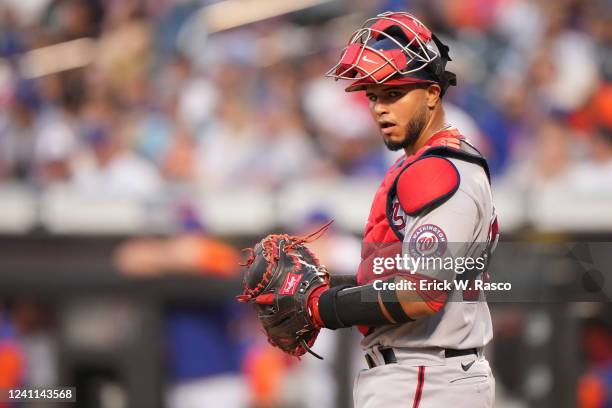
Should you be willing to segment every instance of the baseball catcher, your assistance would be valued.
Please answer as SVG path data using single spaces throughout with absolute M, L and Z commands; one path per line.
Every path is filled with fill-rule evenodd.
M 255 303 L 260 320 L 272 344 L 293 355 L 300 356 L 307 352 L 322 328 L 335 329 L 356 326 L 364 336 L 361 343 L 369 369 L 362 370 L 355 381 L 354 402 L 356 407 L 488 408 L 494 406 L 494 379 L 482 349 L 493 339 L 491 319 L 483 288 L 488 279 L 486 267 L 498 239 L 498 225 L 493 204 L 487 162 L 454 126 L 446 122 L 442 99 L 449 87 L 456 84 L 456 75 L 446 70 L 450 49 L 420 21 L 408 13 L 386 12 L 367 20 L 351 37 L 338 62 L 326 75 L 335 79 L 351 81 L 346 91 L 363 91 L 368 99 L 371 114 L 388 149 L 404 152 L 387 172 L 374 197 L 364 232 L 360 266 L 352 281 L 334 282 L 305 245 L 325 229 L 303 238 L 280 235 L 269 235 L 251 251 L 240 300 Z

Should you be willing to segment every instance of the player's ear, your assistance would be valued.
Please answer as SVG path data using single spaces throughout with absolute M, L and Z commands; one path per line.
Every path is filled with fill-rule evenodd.
M 427 87 L 426 91 L 426 95 L 427 105 L 429 109 L 434 109 L 435 107 L 438 103 L 440 99 L 441 95 L 441 89 L 439 85 L 435 83 Z

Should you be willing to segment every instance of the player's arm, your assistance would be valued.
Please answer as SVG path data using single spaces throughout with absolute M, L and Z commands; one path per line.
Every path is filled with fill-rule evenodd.
M 421 258 L 422 262 L 418 268 L 407 273 L 400 272 L 395 278 L 396 281 L 412 282 L 415 290 L 399 290 L 398 297 L 402 308 L 407 315 L 415 319 L 425 317 L 436 313 L 441 310 L 447 300 L 448 290 L 437 289 L 445 282 L 454 282 L 456 275 L 452 268 L 441 268 L 434 262 L 427 266 L 425 260 L 434 261 L 437 258 L 444 262 L 459 259 L 465 259 L 470 246 L 474 245 L 474 235 L 478 226 L 479 213 L 475 200 L 462 190 L 458 190 L 446 203 L 421 216 L 417 217 L 414 223 L 405 231 L 404 246 L 404 254 L 413 259 Z M 432 254 L 420 253 L 419 240 L 425 235 L 432 237 L 438 237 L 438 242 L 433 245 L 438 247 Z
M 415 271 L 399 271 L 386 282 L 411 281 L 415 290 L 392 290 L 382 288 L 380 282 L 353 287 L 341 286 L 329 288 L 322 288 L 311 297 L 311 309 L 317 323 L 323 327 L 333 328 L 346 327 L 354 325 L 377 326 L 391 324 L 403 323 L 429 316 L 441 310 L 447 299 L 448 291 L 428 288 L 427 283 L 454 279 L 454 270 L 419 270 Z M 408 252 L 414 245 L 414 239 L 424 227 L 435 226 L 435 233 L 441 234 L 448 245 L 439 257 L 463 257 L 472 237 L 478 215 L 476 204 L 465 192 L 458 191 L 447 203 L 418 218 L 414 226 L 407 232 L 404 246 Z M 412 253 L 408 255 L 414 257 L 418 254 Z
M 342 286 L 329 288 L 320 288 L 310 296 L 309 309 L 316 325 L 333 329 L 355 325 L 374 326 L 403 323 L 426 317 L 439 311 L 446 301 L 446 291 L 420 289 L 420 281 L 438 281 L 455 277 L 448 275 L 448 271 L 429 273 L 401 270 L 389 279 L 396 283 L 402 281 L 415 281 L 416 290 L 396 290 L 382 288 L 379 282 L 353 287 Z M 427 170 L 428 181 L 422 180 L 420 174 L 406 172 L 398 179 L 397 194 L 401 205 L 409 215 L 416 216 L 416 220 L 406 230 L 404 247 L 409 248 L 420 228 L 429 224 L 438 226 L 436 232 L 444 235 L 444 241 L 456 243 L 454 256 L 461 256 L 465 248 L 460 248 L 461 243 L 470 243 L 477 224 L 478 211 L 474 200 L 458 188 L 460 182 L 458 173 L 450 161 L 433 157 L 436 163 L 423 161 L 423 165 L 414 169 Z M 436 187 L 424 191 L 422 186 L 430 187 L 433 180 Z M 447 250 L 442 256 L 451 256 Z
M 421 263 L 411 263 L 409 273 L 399 272 L 394 280 L 412 283 L 411 289 L 402 289 L 398 291 L 398 296 L 403 312 L 414 319 L 429 316 L 441 310 L 447 300 L 448 291 L 440 288 L 445 283 L 452 283 L 455 278 L 455 270 L 443 267 L 442 261 L 464 258 L 473 242 L 479 221 L 478 207 L 473 197 L 466 193 L 464 189 L 471 183 L 477 183 L 476 179 L 468 176 L 466 180 L 462 180 L 456 167 L 450 160 L 439 157 L 428 157 L 416 162 L 400 175 L 397 181 L 396 195 L 403 210 L 412 217 L 411 222 L 404 229 L 403 255 Z

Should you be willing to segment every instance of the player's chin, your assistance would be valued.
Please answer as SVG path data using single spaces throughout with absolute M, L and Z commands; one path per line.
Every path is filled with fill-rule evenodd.
M 388 149 L 393 151 L 397 151 L 403 149 L 406 145 L 406 141 L 403 132 L 393 132 L 386 134 L 387 133 L 382 133 L 383 140 Z

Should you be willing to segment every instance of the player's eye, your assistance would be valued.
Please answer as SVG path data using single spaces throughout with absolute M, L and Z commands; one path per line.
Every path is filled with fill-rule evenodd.
M 387 94 L 389 98 L 399 98 L 401 96 L 400 92 L 396 91 L 389 91 Z
M 369 101 L 374 102 L 376 102 L 377 98 L 376 95 L 371 94 L 367 96 L 369 100 Z

